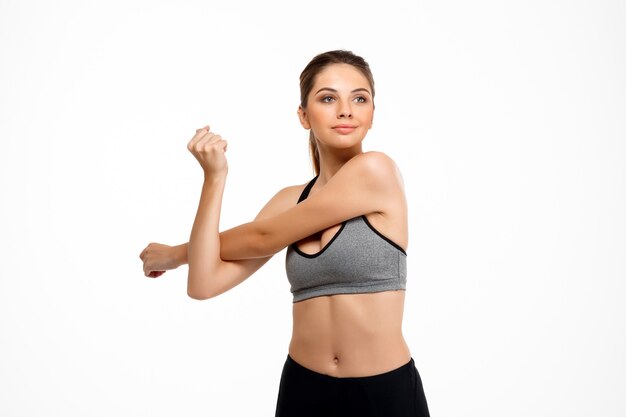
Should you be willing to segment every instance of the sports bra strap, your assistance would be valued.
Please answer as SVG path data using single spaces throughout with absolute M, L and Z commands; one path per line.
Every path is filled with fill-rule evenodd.
M 308 197 L 308 195 L 312 187 L 316 181 L 319 175 L 316 175 L 306 186 L 301 194 L 299 199 L 297 203 L 299 203 Z

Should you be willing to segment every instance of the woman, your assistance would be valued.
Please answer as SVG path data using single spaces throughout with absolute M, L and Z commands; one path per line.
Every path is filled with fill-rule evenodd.
M 302 126 L 310 132 L 309 142 L 316 175 L 308 183 L 284 188 L 274 195 L 253 221 L 219 233 L 221 201 L 228 169 L 225 154 L 227 142 L 206 127 L 198 130 L 187 146 L 204 170 L 204 182 L 198 210 L 189 243 L 173 247 L 152 242 L 141 253 L 145 276 L 155 277 L 184 263 L 189 263 L 188 296 L 197 299 L 207 299 L 222 294 L 248 278 L 275 254 L 286 247 L 286 268 L 293 295 L 293 334 L 281 376 L 275 416 L 429 416 L 420 377 L 401 331 L 406 284 L 406 249 L 408 241 L 407 207 L 401 174 L 392 159 L 382 152 L 362 152 L 362 142 L 372 125 L 374 109 L 374 82 L 367 61 L 351 52 L 340 50 L 319 54 L 307 65 L 300 77 L 301 99 L 298 114 Z

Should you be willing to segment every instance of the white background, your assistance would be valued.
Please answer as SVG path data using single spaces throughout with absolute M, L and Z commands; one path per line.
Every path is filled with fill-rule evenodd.
M 200 195 L 202 170 L 185 146 L 197 128 L 209 124 L 228 141 L 229 176 L 222 213 L 222 230 L 250 220 L 280 187 L 306 182 L 314 176 L 308 157 L 308 133 L 297 123 L 298 75 L 314 54 L 343 47 L 365 57 L 373 69 L 377 87 L 375 123 L 363 149 L 384 151 L 396 161 L 404 176 L 410 210 L 410 236 L 404 333 L 420 373 L 432 416 L 626 416 L 626 166 L 626 9 L 621 1 L 497 1 L 379 2 L 347 1 L 273 2 L 155 1 L 0 1 L 0 13 L 0 416 L 273 416 L 280 376 L 291 335 L 291 300 L 282 251 L 250 279 L 222 296 L 201 302 L 186 297 L 186 265 L 155 280 L 144 278 L 139 254 L 150 241 L 176 245 L 188 240 Z

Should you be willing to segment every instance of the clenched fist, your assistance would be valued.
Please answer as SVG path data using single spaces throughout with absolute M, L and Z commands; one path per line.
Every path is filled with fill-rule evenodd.
M 139 256 L 143 263 L 144 274 L 146 277 L 157 278 L 168 270 L 177 268 L 180 264 L 176 256 L 176 248 L 172 246 L 153 242 L 148 245 L 141 253 Z
M 205 126 L 204 128 L 198 129 L 192 139 L 188 143 L 187 148 L 199 162 L 204 172 L 205 176 L 209 176 L 213 177 L 227 174 L 228 168 L 225 152 L 227 148 L 227 142 L 221 138 L 221 136 L 211 132 L 209 126 Z

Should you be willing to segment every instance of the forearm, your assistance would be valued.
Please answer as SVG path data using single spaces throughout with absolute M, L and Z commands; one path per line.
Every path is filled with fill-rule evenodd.
M 219 234 L 220 238 L 220 256 L 223 261 L 231 261 L 264 257 L 258 254 L 261 252 L 250 244 L 248 246 L 240 244 L 244 241 L 250 241 L 253 239 L 245 238 L 245 230 L 249 230 L 253 229 L 253 224 L 247 223 L 245 229 L 238 226 L 236 231 L 230 229 Z M 188 258 L 188 251 L 189 243 L 184 243 L 173 247 L 177 267 L 189 263 Z M 269 251 L 266 256 L 273 255 Z M 240 236 L 238 240 L 237 235 Z
M 219 223 L 223 193 L 226 179 L 226 175 L 213 177 L 205 177 L 198 208 L 187 247 L 187 261 L 189 265 L 188 280 L 188 293 L 201 294 L 209 291 L 210 281 L 216 278 L 222 260 L 220 256 L 220 244 Z
M 177 267 L 186 264 L 188 264 L 188 243 L 184 243 L 180 245 L 178 245 L 173 247 L 174 253 L 174 257 L 176 261 L 177 265 Z

